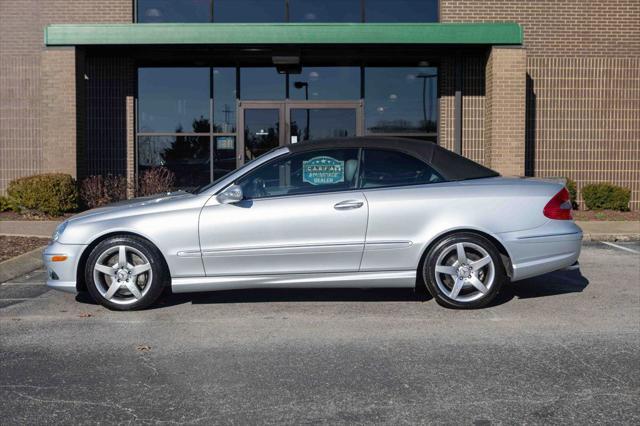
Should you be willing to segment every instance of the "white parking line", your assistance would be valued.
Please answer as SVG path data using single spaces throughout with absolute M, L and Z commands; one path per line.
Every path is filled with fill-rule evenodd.
M 626 251 L 636 254 L 640 254 L 640 251 L 635 250 L 630 248 L 618 245 L 613 243 L 607 242 L 602 241 L 603 244 L 616 248 Z

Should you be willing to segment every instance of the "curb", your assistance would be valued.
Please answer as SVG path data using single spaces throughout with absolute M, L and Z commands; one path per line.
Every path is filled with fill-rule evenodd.
M 2 262 L 0 262 L 0 284 L 30 272 L 35 270 L 43 266 L 42 254 L 46 246 L 41 247 Z
M 613 242 L 631 242 L 640 241 L 640 234 L 631 233 L 619 234 L 595 233 L 583 233 L 583 241 L 590 241 Z

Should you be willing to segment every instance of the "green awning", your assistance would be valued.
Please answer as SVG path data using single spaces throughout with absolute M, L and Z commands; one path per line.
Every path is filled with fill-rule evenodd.
M 246 45 L 337 44 L 434 44 L 447 45 L 454 44 L 487 45 L 519 45 L 523 43 L 523 35 L 521 27 L 516 23 L 329 23 L 313 24 L 291 23 L 251 23 L 229 24 L 206 23 L 200 24 L 162 23 L 160 24 L 80 24 L 48 25 L 45 29 L 44 40 L 46 46 L 107 45 L 228 45 L 242 44 Z

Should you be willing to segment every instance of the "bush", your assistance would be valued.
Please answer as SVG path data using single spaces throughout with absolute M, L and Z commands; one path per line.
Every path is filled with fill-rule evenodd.
M 175 176 L 172 171 L 165 167 L 155 167 L 147 170 L 141 174 L 138 184 L 138 195 L 141 196 L 152 195 L 173 190 L 175 180 Z
M 586 206 L 590 210 L 595 210 L 606 209 L 622 211 L 628 211 L 631 193 L 629 189 L 605 183 L 586 185 L 582 190 L 582 196 Z
M 100 207 L 115 202 L 126 199 L 127 197 L 127 182 L 126 177 L 109 175 L 105 176 L 99 175 L 86 177 L 80 184 L 80 196 L 83 202 L 87 207 L 92 208 Z
M 565 185 L 570 195 L 570 199 L 572 206 L 574 210 L 578 209 L 577 196 L 577 186 L 575 181 L 569 178 L 564 178 L 566 179 L 566 183 Z
M 17 179 L 11 182 L 7 190 L 8 195 L 17 205 L 21 209 L 27 209 L 54 216 L 77 209 L 78 205 L 78 195 L 75 181 L 70 175 L 64 174 L 41 174 Z
M 0 212 L 9 211 L 16 211 L 18 210 L 18 206 L 16 204 L 14 200 L 9 197 L 5 196 L 0 196 Z

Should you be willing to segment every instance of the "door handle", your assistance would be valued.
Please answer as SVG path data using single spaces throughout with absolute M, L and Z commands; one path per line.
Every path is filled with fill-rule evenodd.
M 345 210 L 356 209 L 362 207 L 364 203 L 362 201 L 354 200 L 345 200 L 334 205 L 335 210 Z

